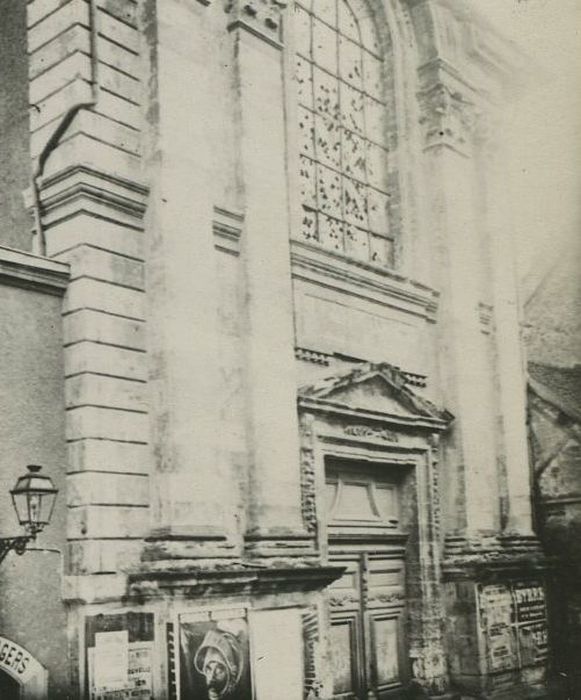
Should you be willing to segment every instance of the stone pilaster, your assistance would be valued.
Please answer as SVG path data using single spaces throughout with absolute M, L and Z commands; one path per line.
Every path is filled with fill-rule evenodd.
M 524 358 L 520 335 L 520 312 L 516 281 L 515 256 L 512 232 L 510 190 L 502 160 L 508 152 L 508 146 L 502 141 L 505 131 L 499 114 L 500 106 L 489 105 L 479 116 L 475 140 L 479 165 L 478 170 L 482 185 L 479 189 L 482 220 L 487 229 L 491 264 L 491 283 L 494 314 L 495 369 L 498 391 L 497 400 L 500 430 L 502 434 L 500 462 L 504 474 L 506 511 L 503 524 L 506 530 L 514 534 L 532 535 L 531 484 L 526 428 L 526 387 Z
M 235 480 L 220 449 L 217 307 L 216 259 L 213 232 L 216 172 L 215 152 L 220 146 L 216 117 L 223 108 L 208 66 L 219 66 L 213 22 L 224 16 L 206 3 L 186 3 L 173 0 L 145 3 L 143 19 L 150 64 L 149 106 L 146 129 L 146 157 L 152 192 L 147 221 L 148 247 L 148 319 L 150 323 L 150 377 L 154 473 L 152 493 L 152 526 L 146 558 L 227 556 L 236 533 L 233 502 L 236 497 Z
M 68 449 L 68 573 L 75 575 L 114 572 L 135 561 L 148 518 L 149 432 L 146 397 L 144 261 L 143 220 L 147 191 L 141 176 L 140 133 L 141 76 L 139 65 L 140 40 L 134 3 L 127 0 L 113 2 L 74 0 L 68 3 L 34 0 L 27 5 L 31 112 L 30 116 L 34 206 L 38 248 L 52 258 L 69 263 L 71 275 L 63 312 L 64 335 L 66 422 Z
M 445 459 L 449 488 L 444 495 L 445 528 L 472 531 L 492 531 L 498 526 L 498 503 L 491 380 L 491 369 L 481 326 L 479 307 L 482 296 L 482 255 L 474 201 L 475 178 L 472 143 L 476 92 L 443 62 L 434 59 L 423 65 L 419 72 L 420 87 L 419 100 L 424 141 L 424 154 L 432 215 L 430 222 L 437 283 L 441 296 L 439 332 L 443 402 L 457 417 L 445 446 Z
M 247 549 L 256 553 L 268 550 L 267 541 L 276 549 L 278 541 L 291 538 L 298 546 L 305 535 L 302 522 L 295 368 L 294 363 L 294 337 L 289 242 L 289 215 L 286 160 L 285 99 L 281 45 L 284 3 L 274 0 L 246 1 L 229 3 L 229 24 L 236 60 L 236 88 L 239 98 L 239 138 L 240 186 L 245 212 L 245 223 L 241 239 L 241 272 L 244 291 L 242 308 L 246 358 L 247 427 L 250 461 Z

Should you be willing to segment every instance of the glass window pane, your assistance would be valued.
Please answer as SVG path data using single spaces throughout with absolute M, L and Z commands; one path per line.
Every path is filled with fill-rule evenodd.
M 392 263 L 393 243 L 389 237 L 388 212 L 389 199 L 386 139 L 386 113 L 383 66 L 374 25 L 368 9 L 360 0 L 305 0 L 297 3 L 295 28 L 297 52 L 295 75 L 298 102 L 301 202 L 304 208 L 300 234 L 302 238 L 359 260 L 384 266 Z

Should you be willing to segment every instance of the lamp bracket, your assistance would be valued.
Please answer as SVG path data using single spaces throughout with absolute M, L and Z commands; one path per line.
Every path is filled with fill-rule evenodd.
M 20 536 L 0 538 L 0 564 L 11 550 L 15 551 L 18 555 L 22 555 L 25 552 L 27 544 L 31 541 L 35 539 L 35 535 L 24 535 Z

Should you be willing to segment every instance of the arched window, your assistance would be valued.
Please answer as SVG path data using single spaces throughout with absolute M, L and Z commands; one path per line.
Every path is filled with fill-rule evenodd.
M 389 206 L 386 115 L 387 106 L 383 56 L 375 25 L 363 0 L 298 0 L 295 4 L 296 67 L 295 76 L 298 93 L 298 115 L 300 146 L 300 171 L 302 218 L 300 239 L 359 260 L 387 267 L 393 264 L 394 247 L 388 221 Z

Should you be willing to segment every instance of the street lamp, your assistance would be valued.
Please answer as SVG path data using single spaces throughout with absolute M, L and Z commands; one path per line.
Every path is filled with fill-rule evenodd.
M 0 538 L 0 564 L 9 552 L 13 549 L 17 554 L 22 555 L 26 549 L 28 542 L 33 541 L 38 533 L 49 523 L 54 507 L 57 491 L 50 477 L 40 474 L 41 466 L 35 465 L 28 465 L 28 473 L 18 478 L 14 487 L 10 492 L 19 523 L 25 530 L 27 534 L 13 537 Z

